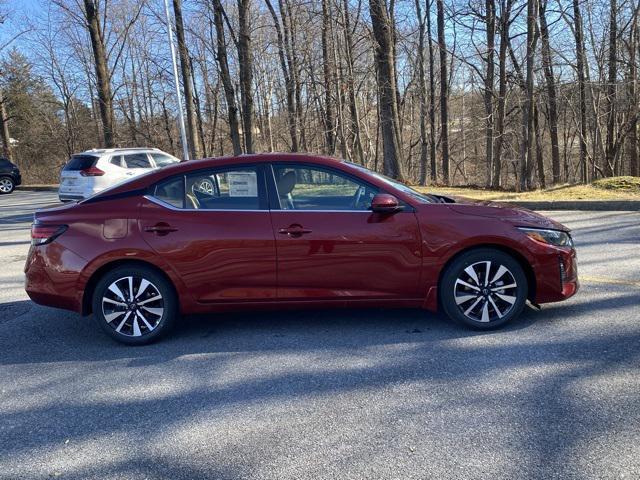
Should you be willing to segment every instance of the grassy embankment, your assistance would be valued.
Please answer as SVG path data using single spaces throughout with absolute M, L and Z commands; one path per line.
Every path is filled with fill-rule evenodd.
M 623 176 L 597 180 L 587 185 L 564 185 L 546 189 L 527 192 L 500 191 L 480 188 L 427 186 L 428 187 L 413 187 L 421 191 L 446 195 L 456 195 L 481 200 L 523 200 L 538 201 L 583 200 L 640 200 L 640 177 Z

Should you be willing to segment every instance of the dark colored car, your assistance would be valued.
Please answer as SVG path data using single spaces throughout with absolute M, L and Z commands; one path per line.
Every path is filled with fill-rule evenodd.
M 8 194 L 13 192 L 16 186 L 20 185 L 22 181 L 20 171 L 18 167 L 6 158 L 0 156 L 0 194 Z
M 328 158 L 289 154 L 264 154 L 186 162 L 149 173 L 78 203 L 36 212 L 32 232 L 32 245 L 25 265 L 27 294 L 37 303 L 93 315 L 101 327 L 114 338 L 128 344 L 148 343 L 168 331 L 179 315 L 240 309 L 368 306 L 442 309 L 449 317 L 481 330 L 498 327 L 519 316 L 527 299 L 536 304 L 564 300 L 578 291 L 575 251 L 567 228 L 551 219 L 521 208 L 426 195 L 355 164 Z

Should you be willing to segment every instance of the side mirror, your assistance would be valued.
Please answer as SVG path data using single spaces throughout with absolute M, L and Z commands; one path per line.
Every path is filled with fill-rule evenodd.
M 372 200 L 371 206 L 371 210 L 375 213 L 386 214 L 391 214 L 399 212 L 403 209 L 398 200 L 395 196 L 388 194 L 380 193 L 376 194 Z

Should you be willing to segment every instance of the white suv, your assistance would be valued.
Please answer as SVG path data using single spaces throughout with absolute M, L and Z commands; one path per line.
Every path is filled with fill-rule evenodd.
M 123 181 L 159 168 L 179 162 L 180 160 L 156 148 L 114 148 L 112 149 L 93 149 L 72 156 L 62 169 L 60 178 L 59 199 L 63 201 L 81 200 Z

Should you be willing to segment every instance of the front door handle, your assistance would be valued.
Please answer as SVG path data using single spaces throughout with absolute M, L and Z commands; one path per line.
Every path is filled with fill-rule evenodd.
M 282 234 L 287 235 L 291 237 L 299 237 L 305 234 L 312 233 L 312 230 L 306 229 L 299 224 L 295 224 L 288 227 L 279 229 L 278 233 Z
M 178 230 L 167 223 L 161 222 L 153 226 L 144 227 L 145 232 L 155 233 L 157 235 L 166 235 L 172 232 L 174 232 Z

